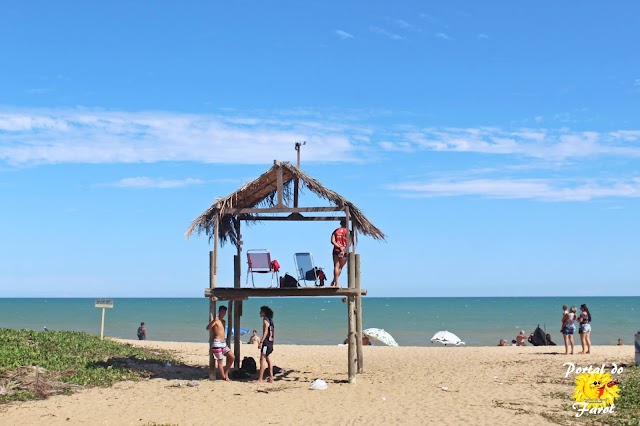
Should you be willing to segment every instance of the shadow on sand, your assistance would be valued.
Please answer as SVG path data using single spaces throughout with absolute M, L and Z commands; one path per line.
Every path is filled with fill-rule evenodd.
M 117 358 L 111 358 L 105 361 L 96 362 L 90 363 L 91 367 L 100 368 L 118 367 L 127 368 L 138 372 L 142 377 L 155 378 L 159 378 L 169 380 L 199 380 L 208 378 L 208 367 L 202 366 L 193 366 L 177 362 L 165 363 L 141 360 L 133 357 L 119 357 Z

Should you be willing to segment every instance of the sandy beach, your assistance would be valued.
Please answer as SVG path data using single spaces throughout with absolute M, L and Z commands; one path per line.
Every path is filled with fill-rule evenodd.
M 156 378 L 135 382 L 122 382 L 111 388 L 84 389 L 70 396 L 58 396 L 45 400 L 0 406 L 0 423 L 18 425 L 99 424 L 128 425 L 164 424 L 197 425 L 234 421 L 243 424 L 461 424 L 552 424 L 551 419 L 568 424 L 585 419 L 573 419 L 574 412 L 564 409 L 571 401 L 567 398 L 573 386 L 573 377 L 565 378 L 564 362 L 575 362 L 578 366 L 633 363 L 633 346 L 595 346 L 592 355 L 560 356 L 561 347 L 364 347 L 365 373 L 358 376 L 356 385 L 346 384 L 346 346 L 307 346 L 279 345 L 273 355 L 274 364 L 284 369 L 274 384 L 257 384 L 249 382 L 206 381 L 207 345 L 203 343 L 154 342 L 127 341 L 128 343 L 171 350 L 186 365 L 164 367 Z M 320 377 L 329 384 L 326 391 L 309 391 L 310 382 Z M 243 356 L 259 356 L 257 347 L 243 345 Z M 197 380 L 198 386 L 185 386 L 187 381 Z

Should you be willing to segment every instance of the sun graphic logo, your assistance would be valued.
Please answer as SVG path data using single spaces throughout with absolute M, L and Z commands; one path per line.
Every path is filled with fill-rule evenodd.
M 597 373 L 586 373 L 580 374 L 575 377 L 574 399 L 576 402 L 573 407 L 582 414 L 586 412 L 593 414 L 604 414 L 613 412 L 615 399 L 619 397 L 619 383 L 617 379 L 612 379 L 611 375 L 607 372 L 599 372 Z
M 609 373 L 605 364 L 595 368 L 591 365 L 583 367 L 577 367 L 574 363 L 568 362 L 563 364 L 567 369 L 565 376 L 566 379 L 572 372 L 575 376 L 574 399 L 576 402 L 571 407 L 577 411 L 575 417 L 581 417 L 584 413 L 593 414 L 604 414 L 613 413 L 615 409 L 615 400 L 619 397 L 620 389 L 618 380 L 611 377 L 616 374 L 622 374 L 624 368 L 612 363 Z

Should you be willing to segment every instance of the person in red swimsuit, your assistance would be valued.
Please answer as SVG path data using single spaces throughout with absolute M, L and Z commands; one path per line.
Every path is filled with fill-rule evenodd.
M 334 277 L 331 283 L 331 286 L 338 286 L 338 279 L 344 266 L 347 261 L 347 239 L 348 231 L 345 218 L 340 221 L 340 227 L 333 232 L 331 238 L 331 244 L 333 245 L 333 249 L 332 253 L 334 265 Z

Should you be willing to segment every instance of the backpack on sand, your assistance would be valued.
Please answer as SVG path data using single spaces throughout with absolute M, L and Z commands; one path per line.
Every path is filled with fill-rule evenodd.
M 241 366 L 240 368 L 247 373 L 252 374 L 256 374 L 257 372 L 257 368 L 256 361 L 251 357 L 244 357 L 242 361 Z

